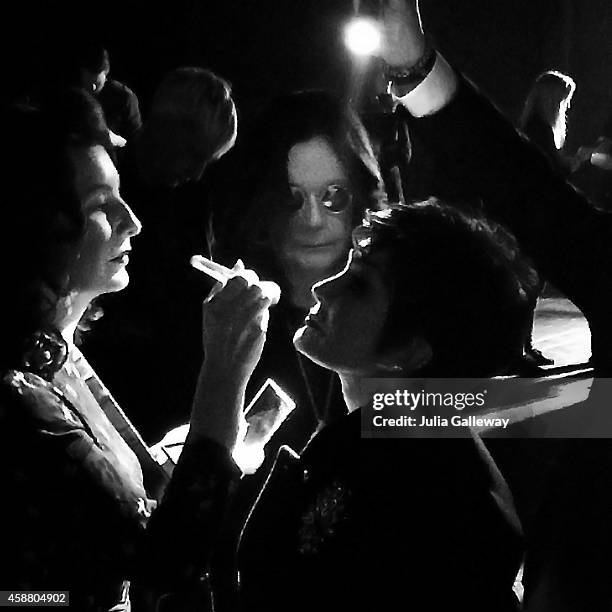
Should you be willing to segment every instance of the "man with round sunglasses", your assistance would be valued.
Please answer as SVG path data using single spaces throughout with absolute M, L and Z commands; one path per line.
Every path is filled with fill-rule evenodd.
M 340 213 L 352 204 L 352 194 L 349 188 L 339 185 L 329 184 L 322 193 L 316 194 L 310 194 L 306 192 L 301 188 L 297 186 L 290 187 L 291 197 L 290 207 L 297 212 L 306 204 L 310 196 L 314 195 L 320 205 L 324 207 L 329 213 Z
M 327 414 L 333 396 L 341 394 L 337 381 L 312 363 L 304 363 L 294 349 L 291 341 L 293 334 L 314 302 L 311 288 L 316 282 L 340 272 L 351 246 L 351 233 L 367 208 L 379 209 L 384 201 L 380 171 L 367 135 L 359 119 L 341 100 L 324 91 L 301 91 L 276 98 L 243 129 L 242 138 L 236 149 L 220 164 L 221 170 L 213 187 L 218 194 L 219 210 L 215 210 L 215 234 L 214 257 L 230 266 L 240 257 L 247 266 L 256 270 L 262 279 L 273 280 L 281 285 L 282 295 L 279 305 L 273 309 L 264 354 L 250 384 L 247 399 L 252 396 L 268 377 L 273 378 L 296 401 L 297 409 L 269 446 L 268 455 L 273 456 L 278 445 L 285 442 L 298 450 L 305 444 L 316 427 L 331 416 Z
M 266 445 L 264 463 L 252 478 L 243 479 L 233 506 L 233 517 L 228 523 L 229 538 L 239 531 L 281 444 L 300 451 L 320 425 L 338 418 L 337 407 L 343 406 L 340 382 L 336 375 L 300 355 L 293 346 L 292 337 L 315 301 L 310 288 L 317 282 L 338 273 L 346 263 L 353 228 L 359 224 L 366 208 L 380 209 L 385 199 L 378 165 L 365 130 L 356 115 L 340 100 L 329 93 L 320 91 L 303 91 L 276 98 L 251 121 L 244 119 L 241 137 L 236 148 L 217 166 L 212 186 L 215 204 L 213 257 L 230 267 L 239 257 L 263 279 L 278 282 L 282 291 L 280 303 L 271 310 L 266 342 L 262 356 L 247 386 L 246 398 L 249 402 L 268 378 L 272 378 L 296 402 L 296 408 Z

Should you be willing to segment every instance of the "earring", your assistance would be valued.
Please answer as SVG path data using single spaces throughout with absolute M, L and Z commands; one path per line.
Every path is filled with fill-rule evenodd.
M 398 364 L 392 364 L 378 363 L 376 365 L 378 369 L 388 373 L 399 374 L 403 372 L 403 367 Z

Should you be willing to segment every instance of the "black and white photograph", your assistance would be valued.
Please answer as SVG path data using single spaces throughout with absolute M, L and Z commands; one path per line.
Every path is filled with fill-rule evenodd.
M 4 145 L 0 233 L 0 484 L 0 608 L 67 608 L 76 612 L 612 612 L 612 3 L 608 0 L 184 0 L 152 3 L 141 0 L 22 1 L 3 7 L 1 139 Z

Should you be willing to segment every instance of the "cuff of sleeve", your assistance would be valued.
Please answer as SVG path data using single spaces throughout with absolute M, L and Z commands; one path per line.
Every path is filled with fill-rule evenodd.
M 211 479 L 216 482 L 225 481 L 229 482 L 239 480 L 243 474 L 233 461 L 230 453 L 226 448 L 211 440 L 201 439 L 186 446 L 175 468 L 168 489 L 178 490 L 185 486 L 189 486 L 195 483 L 210 485 Z
M 417 118 L 433 114 L 445 107 L 452 99 L 457 89 L 458 81 L 456 73 L 438 52 L 436 61 L 431 71 L 420 84 L 407 94 L 397 99 L 412 115 Z

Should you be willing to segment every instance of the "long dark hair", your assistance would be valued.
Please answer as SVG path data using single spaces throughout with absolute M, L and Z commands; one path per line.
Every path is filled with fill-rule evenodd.
M 539 75 L 534 82 L 526 98 L 519 122 L 519 128 L 526 132 L 530 121 L 539 120 L 548 126 L 552 132 L 556 148 L 561 149 L 565 143 L 567 128 L 567 112 L 576 88 L 574 80 L 569 76 L 557 71 L 548 71 Z
M 62 283 L 65 247 L 79 240 L 85 230 L 85 222 L 74 186 L 75 170 L 69 154 L 71 148 L 102 145 L 110 152 L 111 148 L 104 116 L 97 102 L 83 90 L 71 89 L 53 97 L 37 107 L 23 106 L 3 108 L 0 123 L 7 156 L 1 167 L 1 180 L 4 192 L 2 200 L 2 222 L 0 226 L 0 260 L 2 264 L 3 298 L 0 302 L 0 366 L 14 365 L 25 339 L 41 327 L 55 308 L 58 297 L 63 293 Z
M 229 263 L 239 255 L 260 273 L 278 280 L 281 274 L 272 249 L 270 229 L 289 192 L 287 172 L 288 152 L 294 145 L 320 136 L 326 139 L 346 169 L 354 195 L 354 225 L 358 224 L 366 208 L 378 209 L 385 197 L 378 165 L 367 134 L 359 118 L 343 101 L 324 91 L 308 90 L 277 97 L 240 132 L 236 149 L 220 162 L 214 186 L 216 204 L 215 215 L 215 256 Z

